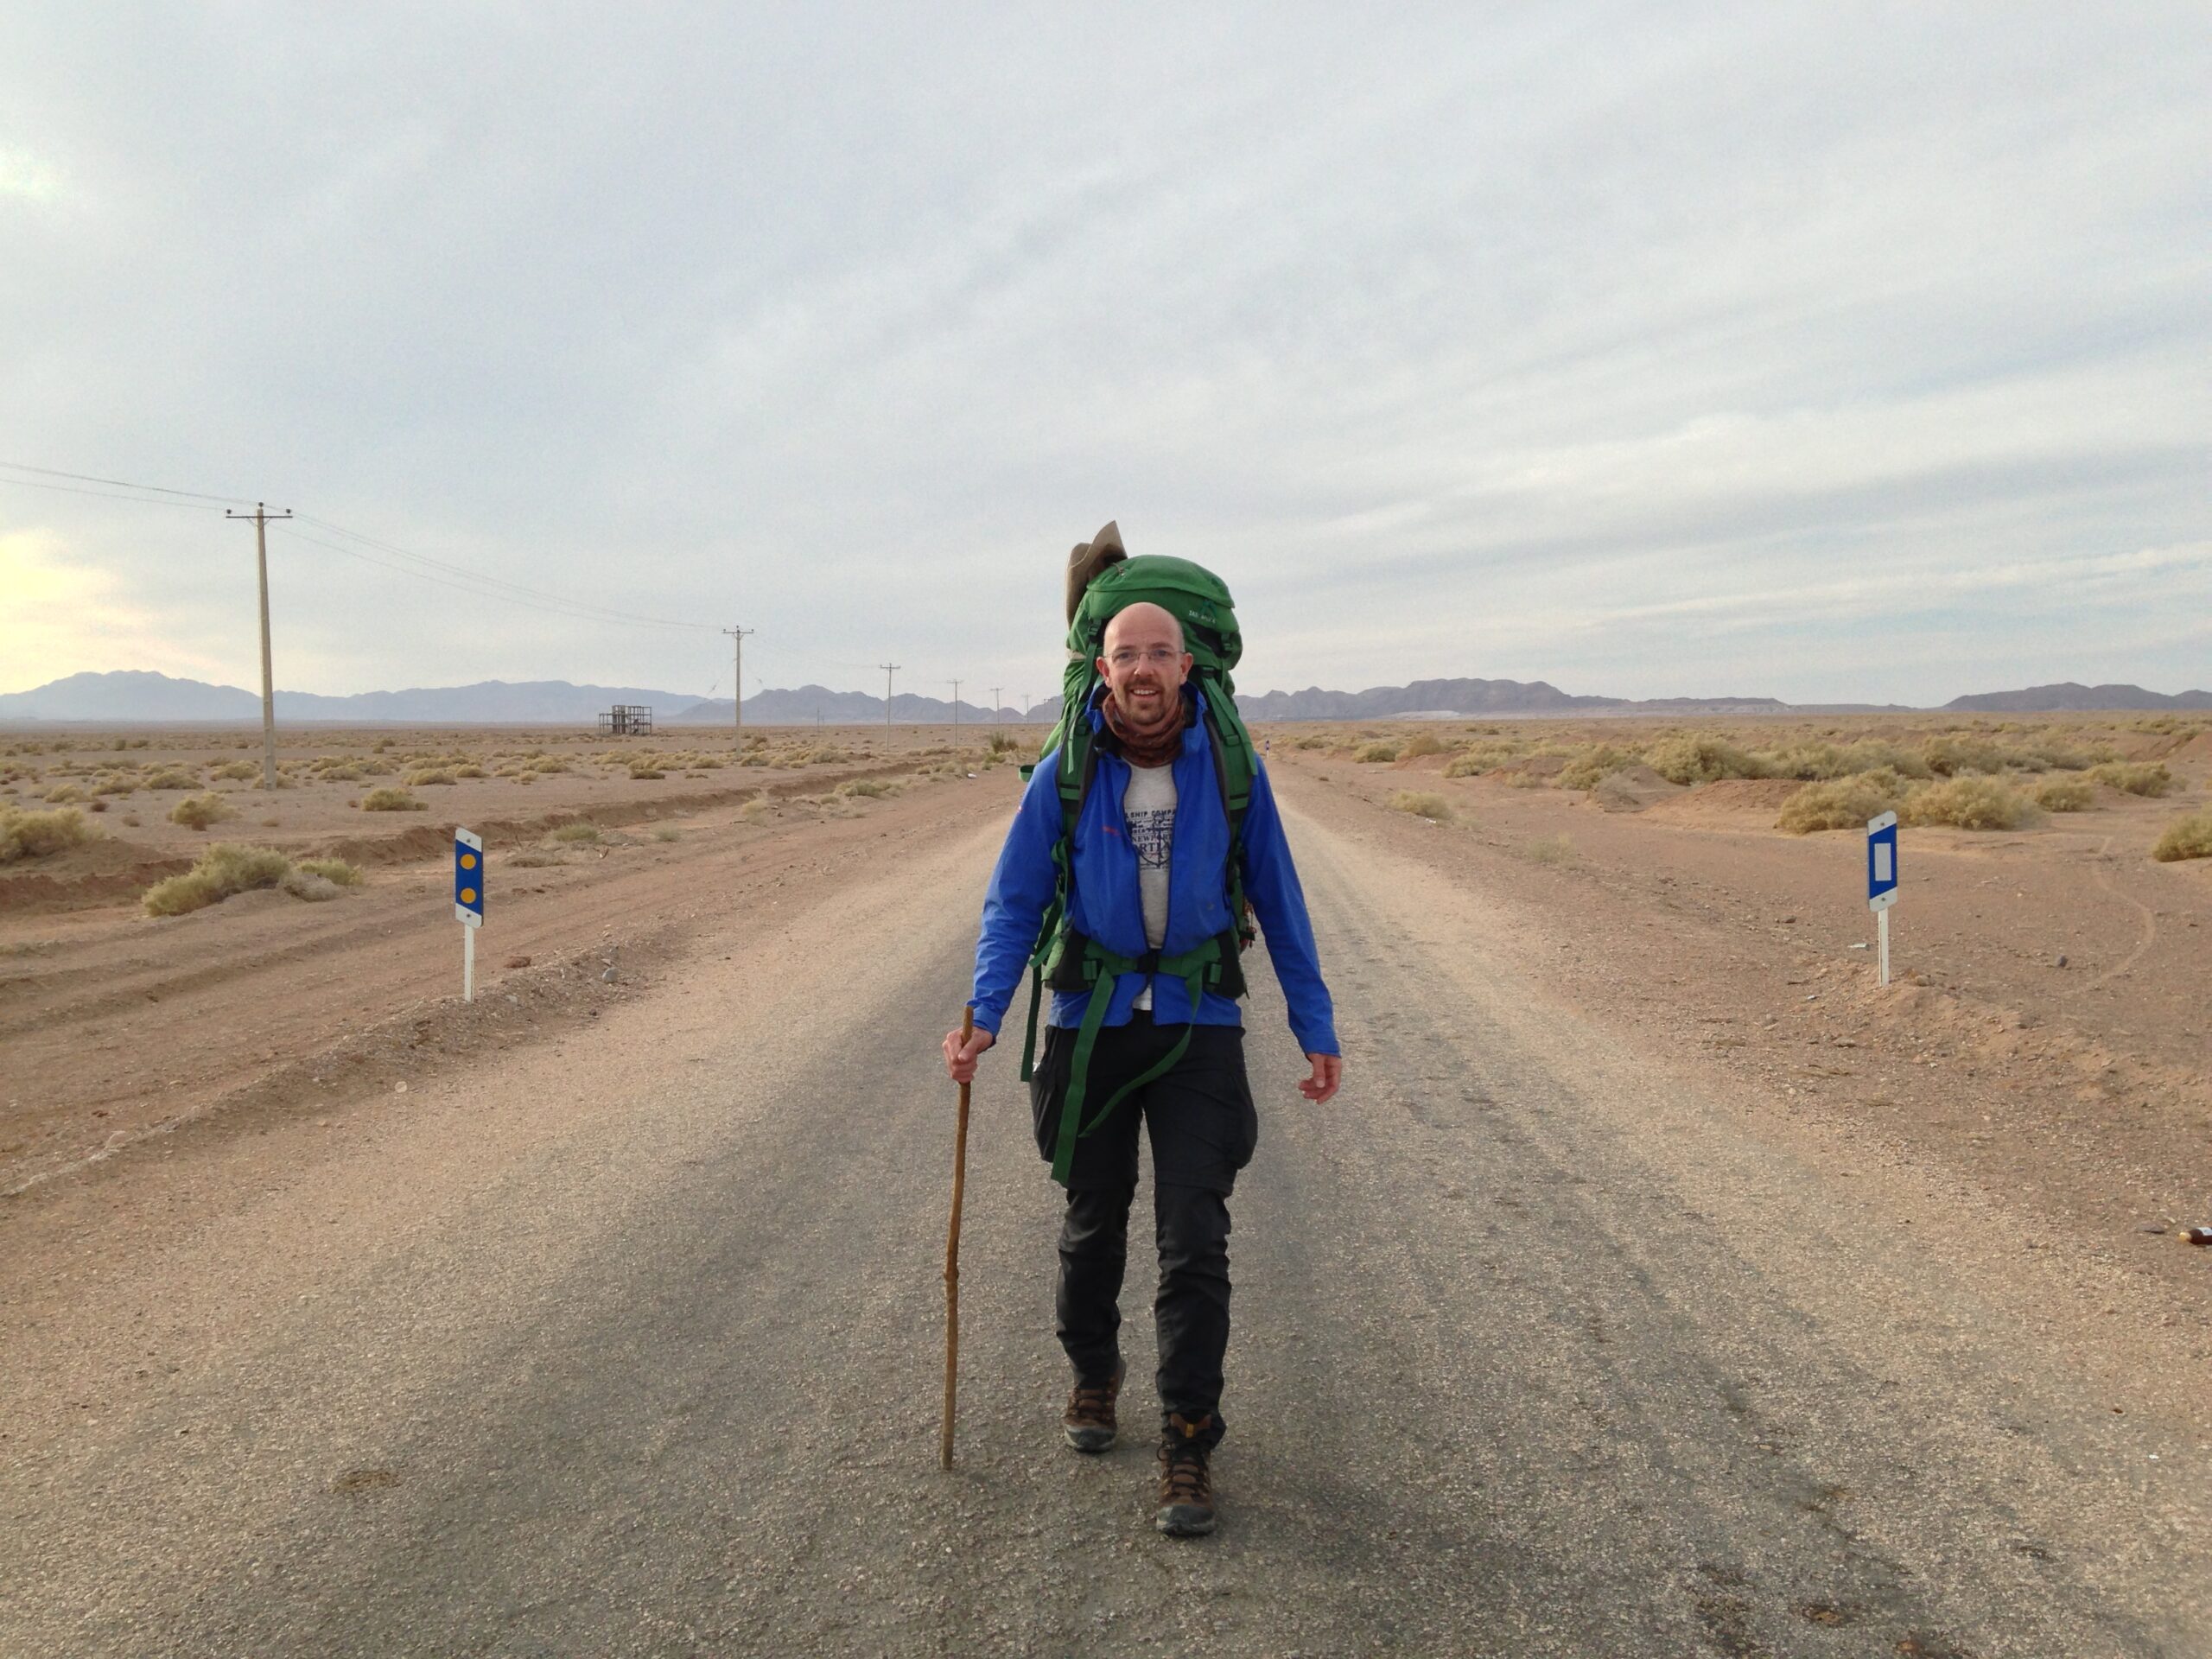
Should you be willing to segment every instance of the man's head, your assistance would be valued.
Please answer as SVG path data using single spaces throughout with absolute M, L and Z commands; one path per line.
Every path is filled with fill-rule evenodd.
M 1195 661 L 1185 649 L 1183 632 L 1178 620 L 1162 606 L 1140 601 L 1121 610 L 1107 623 L 1097 666 L 1120 708 L 1140 725 L 1147 725 L 1166 708 L 1168 699 L 1179 700 L 1179 690 Z

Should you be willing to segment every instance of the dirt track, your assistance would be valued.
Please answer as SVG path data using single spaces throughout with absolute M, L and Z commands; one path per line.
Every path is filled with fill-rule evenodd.
M 1013 788 L 1003 775 L 899 804 L 875 857 L 828 861 L 782 889 L 772 927 L 759 888 L 657 969 L 650 995 L 609 996 L 530 1044 L 424 1068 L 406 1096 L 358 1091 L 320 1117 L 273 1109 L 156 1144 L 0 1208 L 4 1326 L 0 1648 L 10 1653 L 461 1652 L 2200 1654 L 2212 1651 L 2212 1503 L 2200 1294 L 2072 1253 L 2022 1249 L 2022 1217 L 1878 1126 L 1804 1110 L 1766 1080 L 1683 1056 L 1553 970 L 1560 944 L 1535 912 L 1417 856 L 1411 821 L 1291 786 L 1292 826 L 1348 1039 L 1349 1087 L 1321 1111 L 1300 1103 L 1279 999 L 1262 972 L 1250 1024 L 1263 1139 L 1236 1205 L 1238 1299 L 1219 1537 L 1192 1546 L 1153 1535 L 1141 1435 L 1100 1461 L 1064 1452 L 1052 1430 L 1064 1375 L 1049 1330 L 1053 1193 L 1034 1154 L 1009 1055 L 986 1061 L 969 1188 L 961 1468 L 934 1467 L 942 1230 L 950 1113 L 934 1041 L 958 1003 L 977 896 Z M 1128 1325 L 1135 1378 L 1151 1363 L 1142 1318 Z

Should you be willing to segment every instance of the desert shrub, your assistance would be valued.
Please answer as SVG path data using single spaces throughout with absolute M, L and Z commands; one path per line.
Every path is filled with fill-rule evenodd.
M 2109 747 L 2100 745 L 2084 748 L 2056 737 L 2046 736 L 2021 744 L 2017 753 L 2038 763 L 2033 769 L 2081 771 L 2118 758 Z
M 899 793 L 898 787 L 888 781 L 878 779 L 850 779 L 838 785 L 836 793 L 842 796 L 874 798 Z
M 146 775 L 141 781 L 143 787 L 156 791 L 191 790 L 200 786 L 200 779 L 194 773 L 176 766 L 164 766 Z
M 43 798 L 48 804 L 60 805 L 82 802 L 86 798 L 86 791 L 76 785 L 65 783 L 44 791 Z
M 1418 734 L 1402 746 L 1402 753 L 1405 758 L 1414 758 L 1446 753 L 1446 745 L 1432 733 L 1423 732 Z
M 408 787 L 453 785 L 456 781 L 452 772 L 441 767 L 416 768 L 406 775 L 403 782 Z
M 1724 738 L 1711 734 L 1693 734 L 1668 739 L 1651 748 L 1646 762 L 1669 781 L 1685 785 L 1726 779 L 1758 778 L 1769 775 L 1764 763 L 1753 754 Z
M 677 827 L 670 825 L 659 825 L 652 831 L 652 839 L 658 842 L 674 842 L 681 840 L 681 831 Z
M 208 848 L 190 871 L 156 884 L 143 895 L 142 904 L 148 915 L 172 917 L 210 906 L 241 892 L 277 886 L 292 872 L 289 860 L 273 849 L 220 842 Z
M 12 807 L 0 807 L 0 863 L 48 856 L 85 842 L 92 834 L 78 810 L 67 807 L 41 811 L 23 811 Z
M 2033 823 L 2039 815 L 2033 803 L 2010 785 L 1991 777 L 1963 775 L 1923 785 L 1907 797 L 1898 808 L 1901 823 L 1915 825 L 1948 825 L 1967 830 L 2012 830 Z
M 310 874 L 318 876 L 340 887 L 355 887 L 361 884 L 363 878 L 359 868 L 343 860 L 334 858 L 310 858 L 298 861 L 296 868 Z
M 1878 738 L 1847 744 L 1823 742 L 1796 744 L 1777 750 L 1759 752 L 1756 758 L 1764 764 L 1766 776 L 1816 781 L 1840 779 L 1884 769 L 1905 778 L 1926 779 L 1933 774 L 1923 754 Z
M 766 817 L 773 808 L 773 802 L 766 795 L 757 795 L 747 800 L 740 810 L 741 817 L 747 822 L 758 822 Z
M 1394 792 L 1388 804 L 1394 809 L 1436 822 L 1449 822 L 1454 814 L 1449 803 L 1441 794 L 1401 790 Z
M 601 830 L 595 823 L 587 821 L 576 821 L 559 826 L 551 832 L 550 839 L 564 843 L 596 842 L 601 837 Z
M 1796 835 L 1826 830 L 1861 827 L 1871 818 L 1885 811 L 1897 809 L 1910 785 L 1895 771 L 1885 768 L 1808 785 L 1784 801 L 1776 827 Z
M 1359 746 L 1352 757 L 1357 762 L 1369 764 L 1393 762 L 1399 758 L 1400 751 L 1396 745 L 1385 741 L 1370 741 Z
M 2171 791 L 2177 782 L 2164 764 L 2113 761 L 2095 766 L 2089 772 L 2090 779 L 2134 795 L 2152 798 L 2163 797 Z
M 2166 828 L 2152 852 L 2153 859 L 2169 862 L 2201 858 L 2212 858 L 2212 809 L 2202 810 L 2175 821 Z
M 219 796 L 212 791 L 186 798 L 175 804 L 168 816 L 172 823 L 197 830 L 204 830 L 213 823 L 232 816 L 230 809 Z
M 314 774 L 317 781 L 359 781 L 365 774 L 364 766 L 354 763 L 334 763 L 317 769 Z
M 1020 739 L 1007 733 L 994 731 L 988 740 L 990 753 L 995 755 L 1020 752 L 1023 746 Z
M 1555 866 L 1570 862 L 1574 855 L 1572 842 L 1565 834 L 1535 839 L 1527 843 L 1520 849 L 1522 855 L 1536 863 Z
M 534 785 L 539 776 L 536 771 L 525 770 L 515 774 L 513 780 L 518 784 L 526 785 Z
M 208 774 L 210 780 L 226 781 L 250 781 L 259 774 L 260 767 L 253 762 L 241 760 L 223 763 L 211 769 Z
M 325 877 L 296 868 L 282 878 L 281 887 L 291 897 L 310 903 L 328 901 L 342 896 L 343 887 Z
M 361 801 L 361 810 L 367 811 L 420 811 L 428 810 L 427 804 L 399 788 L 382 787 L 369 792 Z
M 632 766 L 629 770 L 629 776 L 634 781 L 658 780 L 665 777 L 665 772 L 657 766 Z
M 2004 772 L 2010 753 L 1997 744 L 1982 738 L 1955 734 L 1931 738 L 1922 745 L 1922 756 L 1930 771 L 1942 779 L 1976 773 L 1994 774 Z
M 138 784 L 135 779 L 122 773 L 110 773 L 100 779 L 92 791 L 98 796 L 126 796 L 136 791 Z
M 2094 804 L 2094 786 L 2087 779 L 2076 778 L 2053 778 L 2042 782 L 2032 793 L 2035 803 L 2045 810 L 2056 812 L 2071 812 L 2087 810 Z
M 721 757 L 709 753 L 685 757 L 685 763 L 691 768 L 704 771 L 709 771 L 723 768 L 728 763 Z
M 1456 754 L 1446 765 L 1444 774 L 1447 779 L 1480 774 L 1503 766 L 1522 754 L 1525 745 L 1509 740 L 1476 745 Z
M 1593 790 L 1605 778 L 1641 762 L 1640 752 L 1604 744 L 1586 746 L 1572 753 L 1567 765 L 1554 779 L 1560 788 L 1580 791 Z

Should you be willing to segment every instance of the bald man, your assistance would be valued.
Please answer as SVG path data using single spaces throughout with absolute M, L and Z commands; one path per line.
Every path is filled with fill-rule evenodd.
M 1209 1534 L 1217 1522 L 1209 1457 L 1225 1431 L 1220 1405 L 1229 1325 L 1228 1198 L 1255 1147 L 1259 1124 L 1244 1066 L 1241 1010 L 1231 997 L 1201 992 L 1194 1009 L 1184 980 L 1138 969 L 1091 991 L 1057 991 L 1031 1096 L 1039 1152 L 1049 1160 L 1057 1151 L 1077 1032 L 1092 994 L 1110 997 L 1090 1065 L 1085 1116 L 1168 1058 L 1188 1030 L 1188 1047 L 1171 1069 L 1132 1090 L 1075 1142 L 1058 1249 L 1058 1335 L 1075 1373 L 1063 1438 L 1079 1452 L 1103 1453 L 1114 1445 L 1123 1364 L 1117 1343 L 1128 1215 L 1137 1179 L 1140 1123 L 1151 1146 L 1160 1280 L 1154 1304 L 1161 1429 L 1156 1526 L 1172 1535 Z M 1134 603 L 1109 621 L 1097 667 L 1103 682 L 1086 715 L 1096 734 L 1097 766 L 1077 821 L 1070 861 L 1069 919 L 1078 931 L 1128 958 L 1180 955 L 1236 925 L 1227 906 L 1230 831 L 1189 656 L 1175 617 L 1157 605 Z M 1062 809 L 1050 759 L 1036 766 L 999 860 L 985 903 L 973 992 L 974 1033 L 948 1033 L 943 1050 L 952 1078 L 968 1083 L 998 1033 L 1057 887 L 1052 852 L 1062 834 Z M 1243 887 L 1262 926 L 1297 1041 L 1311 1066 L 1300 1092 L 1317 1105 L 1337 1094 L 1342 1062 L 1304 901 L 1264 767 L 1258 768 L 1242 829 Z

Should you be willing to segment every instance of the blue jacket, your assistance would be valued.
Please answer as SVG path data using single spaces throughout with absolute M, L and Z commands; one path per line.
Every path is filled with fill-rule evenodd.
M 1037 763 L 986 893 L 972 997 L 976 1024 L 996 1034 L 1027 969 L 1038 929 L 1055 890 L 1052 850 L 1063 827 L 1052 753 Z M 1338 1053 L 1331 998 L 1321 976 L 1306 908 L 1264 767 L 1256 770 L 1243 827 L 1245 893 L 1260 923 L 1300 1049 L 1306 1053 Z M 1169 899 L 1162 955 L 1173 957 L 1231 927 L 1225 877 L 1230 834 L 1203 717 L 1185 728 L 1181 752 L 1173 764 L 1178 800 L 1169 868 Z M 1130 774 L 1126 761 L 1103 748 L 1074 830 L 1070 921 L 1116 955 L 1137 958 L 1147 951 L 1135 851 L 1128 841 L 1122 803 Z M 1154 978 L 1153 1016 L 1162 1024 L 1183 1022 L 1189 996 L 1179 978 Z M 1136 971 L 1116 977 L 1104 1024 L 1124 1025 L 1147 976 Z M 1198 1024 L 1242 1026 L 1236 1002 L 1205 992 L 1195 1015 Z M 1090 992 L 1053 993 L 1051 1024 L 1071 1028 L 1081 1023 Z M 1087 712 L 1095 733 L 1103 720 L 1095 705 Z

